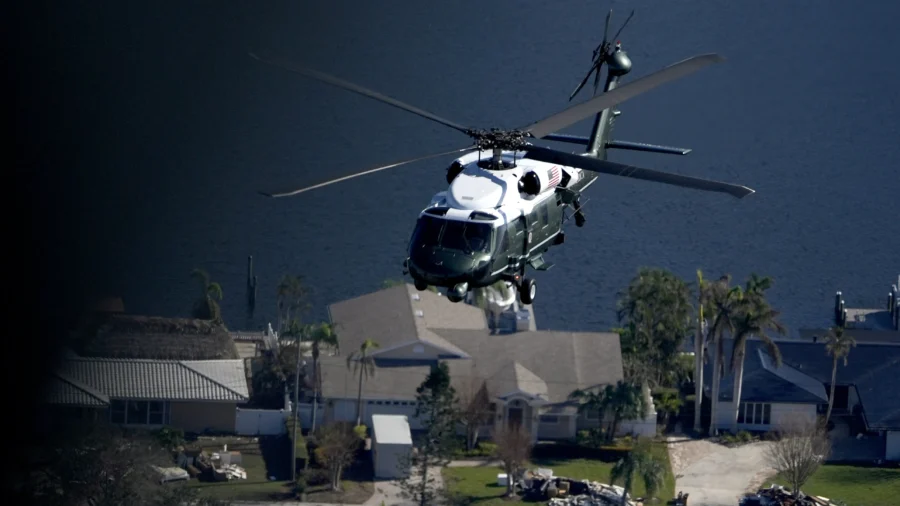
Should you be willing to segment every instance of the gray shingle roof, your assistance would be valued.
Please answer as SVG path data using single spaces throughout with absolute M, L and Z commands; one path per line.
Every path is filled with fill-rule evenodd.
M 107 406 L 109 403 L 109 397 L 101 392 L 81 382 L 69 377 L 64 374 L 56 374 L 52 379 L 47 398 L 48 403 L 59 405 L 76 406 L 99 407 Z
M 246 402 L 249 397 L 243 360 L 185 361 L 138 360 L 89 358 L 73 358 L 65 360 L 60 372 L 62 377 L 72 379 L 112 398 L 128 399 L 229 401 Z
M 838 362 L 837 385 L 852 385 L 856 387 L 868 426 L 872 430 L 900 429 L 900 369 L 900 345 L 887 344 L 860 343 L 850 351 L 847 367 Z M 757 351 L 764 350 L 761 341 L 752 340 L 747 343 L 742 400 L 768 402 L 827 402 L 827 397 L 823 400 L 818 400 L 807 390 L 765 369 Z M 794 340 L 777 340 L 784 364 L 823 385 L 830 383 L 833 361 L 826 353 L 824 343 Z M 733 380 L 730 371 L 722 383 L 720 400 L 731 400 Z M 726 356 L 730 357 L 732 341 L 728 339 L 725 344 Z M 707 367 L 706 378 L 711 377 L 711 365 Z M 847 330 L 848 334 L 853 335 L 853 330 Z
M 566 402 L 569 394 L 576 389 L 612 384 L 623 378 L 619 335 L 612 333 L 525 332 L 491 336 L 489 331 L 437 329 L 433 331 L 465 352 L 472 358 L 448 360 L 451 378 L 458 391 L 470 385 L 473 379 L 487 382 L 490 396 L 509 394 L 511 383 L 523 390 L 544 393 L 544 388 L 550 403 Z M 430 367 L 426 365 L 388 366 L 378 366 L 375 377 L 364 382 L 363 397 L 369 399 L 411 400 L 415 398 L 415 391 L 428 374 Z M 344 360 L 338 357 L 322 357 L 323 396 L 335 398 L 356 398 L 358 383 L 354 376 L 348 373 Z
M 423 342 L 446 350 L 450 353 L 465 357 L 465 352 L 431 330 L 436 328 L 487 329 L 487 324 L 484 311 L 467 304 L 450 302 L 444 296 L 428 291 L 419 292 L 411 284 L 403 284 L 333 304 L 329 308 L 330 317 L 339 338 L 342 353 L 347 354 L 358 348 L 365 339 L 372 339 L 379 343 L 382 350 L 406 343 Z

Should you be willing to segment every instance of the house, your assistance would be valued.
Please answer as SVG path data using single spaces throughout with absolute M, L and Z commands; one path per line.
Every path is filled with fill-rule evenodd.
M 815 340 L 776 340 L 784 362 L 778 368 L 761 341 L 753 339 L 747 342 L 740 404 L 737 417 L 738 430 L 766 431 L 778 428 L 791 413 L 812 420 L 826 411 L 830 388 L 833 360 L 827 353 L 821 338 L 825 331 Z M 860 343 L 850 351 L 847 367 L 840 361 L 838 365 L 832 420 L 841 423 L 841 429 L 832 431 L 832 437 L 852 437 L 861 432 L 866 432 L 879 439 L 880 450 L 887 459 L 900 460 L 900 389 L 900 345 L 889 343 Z M 717 422 L 720 429 L 730 430 L 734 411 L 733 389 L 734 379 L 730 370 L 722 380 L 718 404 Z M 730 358 L 733 341 L 725 340 L 725 356 Z M 711 385 L 705 385 L 704 389 L 707 395 L 711 395 Z M 706 377 L 712 377 L 710 367 Z
M 124 359 L 69 357 L 65 358 L 50 382 L 45 403 L 50 411 L 65 419 L 107 420 L 114 424 L 130 427 L 154 428 L 166 425 L 180 428 L 187 432 L 234 432 L 236 406 L 248 401 L 249 395 L 243 360 L 180 360 Z
M 572 439 L 579 429 L 596 426 L 601 422 L 595 414 L 578 414 L 576 404 L 567 400 L 571 391 L 605 386 L 623 378 L 619 335 L 612 333 L 594 333 L 527 331 L 504 334 L 491 333 L 483 310 L 467 304 L 454 304 L 438 293 L 416 290 L 412 285 L 404 284 L 334 304 L 329 307 L 330 316 L 340 340 L 341 354 L 345 356 L 357 349 L 365 339 L 373 339 L 381 345 L 372 355 L 376 364 L 376 375 L 362 384 L 363 421 L 370 426 L 372 414 L 406 415 L 413 430 L 421 429 L 421 422 L 415 417 L 417 389 L 437 361 L 448 363 L 453 385 L 461 399 L 472 399 L 479 395 L 487 395 L 493 418 L 483 433 L 505 424 L 520 424 L 538 439 Z M 325 401 L 325 419 L 355 421 L 359 379 L 348 370 L 345 357 L 323 356 L 321 360 L 322 396 Z

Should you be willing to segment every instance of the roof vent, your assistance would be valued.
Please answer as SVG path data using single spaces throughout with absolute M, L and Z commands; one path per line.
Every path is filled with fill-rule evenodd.
M 414 293 L 413 295 L 412 293 L 412 299 L 417 301 L 420 300 L 420 297 L 418 293 Z
M 424 317 L 424 312 L 421 310 L 416 310 L 416 316 L 420 317 Z

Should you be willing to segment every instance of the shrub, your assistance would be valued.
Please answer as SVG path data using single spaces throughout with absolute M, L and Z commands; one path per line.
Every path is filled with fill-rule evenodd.
M 366 425 L 359 425 L 354 427 L 354 431 L 359 438 L 365 440 L 367 436 L 367 429 Z
M 153 434 L 157 441 L 163 446 L 169 449 L 172 449 L 184 443 L 184 431 L 181 429 L 166 426 L 154 431 Z
M 312 468 L 303 473 L 303 478 L 307 486 L 318 486 L 328 484 L 330 483 L 330 478 L 327 471 L 323 469 Z
M 497 449 L 497 445 L 493 443 L 487 442 L 482 442 L 478 444 L 478 449 L 483 456 L 493 456 Z

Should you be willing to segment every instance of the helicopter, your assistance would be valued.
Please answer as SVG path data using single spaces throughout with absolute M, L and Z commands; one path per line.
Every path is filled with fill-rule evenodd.
M 744 186 L 632 166 L 607 160 L 607 149 L 619 149 L 682 155 L 689 154 L 690 149 L 614 140 L 610 136 L 619 113 L 615 106 L 640 94 L 725 59 L 716 53 L 694 56 L 620 86 L 619 81 L 632 70 L 632 63 L 618 38 L 634 14 L 633 10 L 614 38 L 607 38 L 612 10 L 607 15 L 602 42 L 594 50 L 589 71 L 568 98 L 570 103 L 594 75 L 593 97 L 520 129 L 470 128 L 382 94 L 318 71 L 250 53 L 254 59 L 379 101 L 459 131 L 475 141 L 470 146 L 393 163 L 288 192 L 260 194 L 279 199 L 406 164 L 456 154 L 446 171 L 447 189 L 436 193 L 427 207 L 420 212 L 409 241 L 403 275 L 410 275 L 416 289 L 445 288 L 449 301 L 461 302 L 470 291 L 502 281 L 515 287 L 522 304 L 532 304 L 536 295 L 536 280 L 526 276 L 526 267 L 545 272 L 554 265 L 543 258 L 551 247 L 565 243 L 564 225 L 572 216 L 578 228 L 586 223 L 581 201 L 583 193 L 603 174 L 613 175 L 726 194 L 740 199 L 755 192 Z M 590 137 L 553 133 L 595 114 Z M 586 146 L 580 154 L 533 145 L 531 138 Z M 606 80 L 600 94 L 601 70 L 606 65 Z

